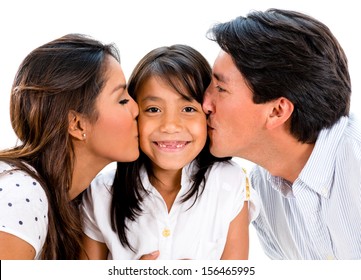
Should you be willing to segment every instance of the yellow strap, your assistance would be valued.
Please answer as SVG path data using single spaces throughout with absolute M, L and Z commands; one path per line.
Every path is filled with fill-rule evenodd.
M 242 168 L 246 176 L 246 201 L 249 201 L 250 197 L 250 187 L 249 180 L 246 169 L 244 168 Z

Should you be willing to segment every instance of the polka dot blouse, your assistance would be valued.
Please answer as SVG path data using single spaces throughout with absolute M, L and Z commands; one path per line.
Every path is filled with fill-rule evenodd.
M 25 172 L 18 170 L 14 170 L 14 167 L 4 162 L 0 161 L 0 231 L 7 232 L 20 238 L 32 245 L 36 252 L 36 257 L 38 259 L 45 241 L 48 227 L 48 202 L 44 191 L 39 182 Z

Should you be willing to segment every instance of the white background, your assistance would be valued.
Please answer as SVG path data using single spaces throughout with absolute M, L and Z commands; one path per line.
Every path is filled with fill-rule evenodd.
M 134 66 L 144 54 L 156 47 L 178 43 L 188 44 L 201 51 L 212 65 L 219 50 L 217 44 L 209 40 L 204 36 L 213 23 L 221 21 L 227 21 L 241 15 L 245 16 L 250 10 L 264 10 L 268 8 L 277 8 L 298 10 L 315 17 L 328 25 L 343 47 L 348 58 L 353 90 L 351 110 L 358 113 L 359 107 L 361 86 L 359 69 L 361 60 L 360 50 L 360 12 L 356 6 L 359 2 L 352 0 L 331 0 L 327 1 L 317 0 L 207 0 L 202 1 L 192 0 L 173 1 L 169 0 L 130 0 L 126 1 L 104 0 L 92 1 L 75 0 L 69 1 L 14 0 L 0 2 L 0 145 L 0 149 L 16 145 L 16 139 L 10 124 L 8 107 L 11 84 L 17 69 L 23 58 L 33 49 L 44 43 L 69 33 L 82 33 L 90 35 L 106 43 L 115 42 L 120 50 L 123 71 L 128 78 Z M 256 236 L 251 227 L 251 241 L 250 260 L 266 259 L 259 246 Z M 250 163 L 236 160 L 250 168 Z

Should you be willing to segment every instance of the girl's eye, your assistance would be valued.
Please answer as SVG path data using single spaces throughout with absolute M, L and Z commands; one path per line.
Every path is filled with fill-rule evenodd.
M 124 105 L 128 103 L 129 101 L 129 99 L 123 99 L 119 101 L 119 104 Z
M 157 108 L 155 107 L 151 107 L 149 109 L 148 107 L 145 111 L 145 112 L 156 113 L 161 111 Z
M 186 107 L 182 110 L 185 112 L 194 112 L 197 110 L 195 108 L 191 107 Z
M 215 87 L 218 92 L 224 92 L 227 91 L 218 85 Z

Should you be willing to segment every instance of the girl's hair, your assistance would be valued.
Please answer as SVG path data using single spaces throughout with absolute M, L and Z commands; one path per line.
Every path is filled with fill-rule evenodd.
M 128 92 L 137 101 L 137 94 L 141 87 L 152 77 L 156 77 L 166 83 L 183 97 L 189 100 L 193 99 L 202 104 L 205 91 L 211 80 L 211 67 L 205 58 L 197 51 L 189 46 L 180 44 L 167 47 L 161 47 L 153 50 L 143 57 L 134 69 L 129 81 Z M 117 232 L 122 245 L 133 249 L 127 238 L 127 229 L 126 220 L 134 221 L 140 215 L 142 210 L 141 203 L 146 192 L 142 184 L 140 177 L 140 169 L 144 166 L 148 174 L 149 178 L 154 178 L 149 158 L 140 150 L 140 156 L 137 161 L 130 163 L 117 163 L 117 168 L 112 188 L 113 193 L 111 207 L 111 217 L 112 229 Z M 194 160 L 194 170 L 192 176 L 193 184 L 190 190 L 183 196 L 182 201 L 186 201 L 194 197 L 194 203 L 204 189 L 206 172 L 215 162 L 228 160 L 231 158 L 216 158 L 212 156 L 209 150 L 209 139 L 207 139 L 206 145 Z
M 26 57 L 18 69 L 12 88 L 10 103 L 10 113 L 12 126 L 21 143 L 16 147 L 0 152 L 0 159 L 26 171 L 40 182 L 46 193 L 49 201 L 49 221 L 48 234 L 42 252 L 41 259 L 77 259 L 81 247 L 80 238 L 82 233 L 80 216 L 77 204 L 79 199 L 71 201 L 68 196 L 68 190 L 71 185 L 74 161 L 74 147 L 68 131 L 68 114 L 71 110 L 83 114 L 92 122 L 97 121 L 97 113 L 95 105 L 96 99 L 106 82 L 105 77 L 108 55 L 119 61 L 118 51 L 114 45 L 105 45 L 100 42 L 86 36 L 78 34 L 69 34 L 37 48 Z M 27 164 L 36 169 L 28 168 Z

